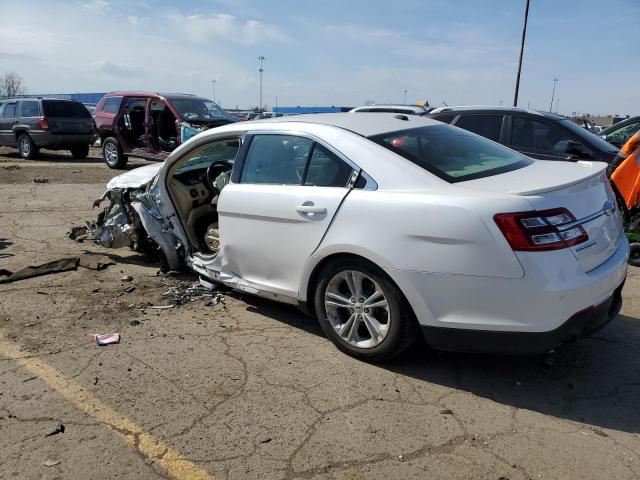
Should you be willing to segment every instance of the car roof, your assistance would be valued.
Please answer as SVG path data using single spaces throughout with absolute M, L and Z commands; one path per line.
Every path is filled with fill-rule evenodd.
M 347 112 L 339 113 L 315 113 L 285 117 L 272 118 L 261 120 L 252 120 L 243 124 L 247 126 L 258 123 L 312 123 L 341 128 L 365 137 L 412 128 L 434 125 L 441 125 L 443 124 L 433 119 L 411 115 L 406 115 L 399 113 L 359 112 L 357 116 Z
M 441 113 L 459 113 L 463 112 L 468 113 L 488 113 L 499 112 L 503 113 L 510 112 L 524 113 L 541 116 L 558 120 L 565 119 L 565 117 L 549 112 L 523 108 L 518 107 L 502 106 L 469 105 L 471 106 L 459 106 L 443 107 L 437 108 L 431 111 L 429 115 L 433 115 Z
M 165 98 L 170 98 L 168 99 L 177 98 L 204 99 L 204 98 L 196 95 L 184 93 L 165 93 L 146 91 L 112 91 L 114 92 L 109 92 L 104 95 L 105 97 L 118 96 L 130 96 Z
M 423 113 L 428 110 L 424 107 L 419 105 L 409 104 L 375 104 L 371 105 L 366 105 L 354 108 L 349 111 L 352 112 L 364 113 L 360 110 L 381 108 L 382 109 L 387 109 L 392 108 L 410 111 L 417 113 Z
M 51 101 L 49 100 L 61 101 L 74 102 L 81 103 L 76 100 L 67 98 L 45 97 L 24 95 L 26 96 L 20 96 L 0 99 L 1 102 L 13 101 L 24 100 L 44 100 Z

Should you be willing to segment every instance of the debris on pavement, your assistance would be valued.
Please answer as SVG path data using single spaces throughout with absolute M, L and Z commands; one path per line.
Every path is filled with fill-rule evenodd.
M 59 434 L 64 433 L 65 429 L 65 427 L 63 424 L 59 424 L 54 430 L 46 434 L 45 437 L 53 436 Z
M 36 176 L 38 177 L 34 177 L 33 180 L 34 183 L 48 183 L 49 181 L 49 179 L 45 177 Z
M 166 309 L 170 309 L 175 307 L 175 305 L 153 305 L 146 307 L 146 308 L 162 310 Z
M 2 166 L 3 171 L 4 170 L 9 170 L 7 171 L 14 170 L 19 170 L 22 168 L 18 165 L 5 165 L 7 166 Z
M 444 409 L 440 411 L 441 414 L 446 415 L 453 415 L 453 411 L 450 409 Z
M 171 301 L 177 306 L 178 306 L 201 299 L 207 300 L 205 304 L 207 306 L 217 305 L 219 303 L 224 303 L 224 297 L 221 293 L 206 287 L 197 282 L 192 284 L 187 282 L 183 282 L 174 287 L 171 287 L 162 294 L 163 298 Z
M 76 270 L 78 266 L 89 269 L 96 270 L 102 270 L 111 265 L 116 264 L 107 257 L 85 254 L 77 257 L 70 257 L 56 260 L 39 265 L 25 267 L 17 272 L 13 272 L 5 269 L 0 269 L 0 284 L 13 282 L 54 273 L 59 273 L 72 270 Z
M 120 281 L 125 282 L 129 282 L 133 281 L 133 277 L 129 275 L 125 275 L 120 278 Z
M 77 242 L 81 243 L 86 240 L 96 240 L 94 232 L 97 227 L 95 221 L 90 222 L 88 221 L 82 226 L 73 226 L 67 234 L 69 238 Z
M 604 437 L 608 437 L 608 434 L 605 432 L 601 430 L 597 429 L 593 428 L 595 429 L 592 429 L 595 434 Z
M 120 343 L 120 333 L 113 333 L 109 334 L 95 334 L 91 336 L 97 344 L 101 346 L 104 346 L 112 344 L 116 344 Z
M 50 467 L 58 465 L 62 462 L 58 460 L 56 461 L 48 459 L 43 462 L 43 466 Z
M 137 288 L 134 286 L 130 286 L 123 290 L 124 293 L 132 293 Z
M 129 324 L 133 326 L 137 326 L 141 325 L 141 321 L 136 319 L 130 320 Z

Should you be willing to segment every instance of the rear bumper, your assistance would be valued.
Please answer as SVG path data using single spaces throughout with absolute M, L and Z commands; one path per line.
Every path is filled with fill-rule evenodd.
M 35 144 L 40 148 L 69 148 L 84 145 L 90 145 L 94 140 L 94 133 L 80 134 L 63 134 L 47 132 L 32 132 L 30 135 Z
M 555 329 L 547 332 L 526 332 L 504 331 L 472 330 L 421 325 L 423 333 L 428 344 L 437 350 L 445 350 L 484 353 L 494 353 L 518 355 L 526 355 L 543 354 L 553 350 L 566 343 L 588 335 L 601 329 L 619 313 L 622 305 L 622 299 L 621 292 L 624 285 L 624 280 L 608 299 L 596 306 L 579 312 L 570 317 L 567 321 Z

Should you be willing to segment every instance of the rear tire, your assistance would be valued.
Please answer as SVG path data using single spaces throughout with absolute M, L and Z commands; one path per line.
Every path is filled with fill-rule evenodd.
M 74 159 L 86 159 L 89 153 L 89 147 L 88 145 L 84 145 L 82 146 L 75 147 L 70 149 L 71 154 Z
M 110 168 L 117 169 L 121 169 L 125 167 L 128 157 L 123 154 L 122 149 L 117 139 L 113 137 L 108 137 L 102 141 L 102 146 L 103 158 L 105 162 Z
M 628 262 L 629 265 L 637 267 L 640 267 L 640 242 L 635 242 L 630 244 L 630 250 Z
M 390 360 L 405 351 L 414 343 L 416 336 L 416 323 L 413 313 L 402 293 L 381 269 L 367 262 L 354 259 L 342 259 L 329 263 L 319 274 L 314 297 L 315 313 L 326 336 L 343 352 L 360 359 L 375 362 L 382 362 Z
M 26 134 L 21 134 L 18 139 L 18 147 L 19 153 L 22 158 L 29 159 L 34 159 L 38 157 L 39 152 L 38 148 L 30 137 Z

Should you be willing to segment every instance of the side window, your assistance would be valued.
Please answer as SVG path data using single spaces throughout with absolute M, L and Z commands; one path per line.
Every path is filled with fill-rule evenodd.
M 313 142 L 309 139 L 301 137 L 286 135 L 254 135 L 245 158 L 241 179 L 241 183 L 296 185 L 301 184 L 307 159 Z
M 182 159 L 174 171 L 174 175 L 180 175 L 188 172 L 203 171 L 214 163 L 226 164 L 227 166 L 232 167 L 241 142 L 237 139 L 229 139 L 220 141 L 202 146 L 189 153 L 186 158 Z
M 458 120 L 455 125 L 456 126 L 472 132 L 499 143 L 503 120 L 503 115 L 486 115 L 462 115 Z
M 351 167 L 334 154 L 324 147 L 316 143 L 307 168 L 304 185 L 332 187 L 346 187 L 347 184 L 353 171 Z
M 110 113 L 117 113 L 120 107 L 121 101 L 122 101 L 122 97 L 108 97 L 105 102 L 102 108 L 103 112 Z
M 31 101 L 23 100 L 21 106 L 21 117 L 36 117 L 40 116 L 40 106 L 38 101 Z
M 15 118 L 16 116 L 17 102 L 7 103 L 6 105 L 4 113 L 4 118 Z
M 555 146 L 560 142 L 565 141 L 575 141 L 563 128 L 558 126 L 533 120 L 529 118 L 521 117 L 514 117 L 512 125 L 512 145 L 515 147 L 528 148 L 547 151 L 553 151 Z
M 436 120 L 441 122 L 450 124 L 453 119 L 455 118 L 456 114 L 445 114 L 443 115 L 439 115 L 431 117 Z
M 640 129 L 640 122 L 634 122 L 625 126 L 613 131 L 606 136 L 606 140 L 611 143 L 622 145 L 627 142 L 628 139 Z
M 4 103 L 0 102 L 0 118 L 3 117 L 4 111 L 4 110 L 6 103 Z

